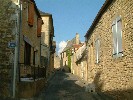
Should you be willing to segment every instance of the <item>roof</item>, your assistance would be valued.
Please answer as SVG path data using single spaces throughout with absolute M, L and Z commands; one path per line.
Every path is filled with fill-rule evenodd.
M 76 38 L 72 38 L 74 39 L 68 41 L 66 46 L 63 50 L 62 52 L 64 52 L 73 46 L 73 44 L 76 44 Z
M 82 58 L 83 55 L 84 57 L 83 53 L 84 55 L 86 48 L 86 44 L 84 42 L 76 52 L 76 56 L 77 60 L 76 58 L 77 61 Z
M 43 16 L 52 16 L 52 14 L 44 12 L 40 10 L 39 11 L 40 15 Z
M 64 48 L 62 52 L 64 52 L 69 49 L 71 48 L 75 48 L 79 49 L 83 44 L 84 43 L 75 44 L 75 41 L 73 40 L 68 42 L 66 47 Z
M 92 24 L 86 34 L 85 37 L 88 37 L 90 34 L 94 29 L 96 25 L 99 21 L 103 14 L 107 9 L 109 6 L 114 0 L 106 0 L 105 2 L 99 11 Z
M 38 9 L 36 5 L 35 0 L 29 0 L 34 3 L 34 6 L 37 14 L 40 19 L 41 17 L 41 16 Z
M 68 41 L 66 47 L 64 48 L 62 52 L 64 52 L 68 49 L 73 46 L 73 44 L 77 43 L 76 42 L 76 38 L 72 38 L 74 39 Z
M 73 48 L 77 48 L 78 49 L 84 45 L 84 43 L 79 43 L 81 44 L 73 44 Z

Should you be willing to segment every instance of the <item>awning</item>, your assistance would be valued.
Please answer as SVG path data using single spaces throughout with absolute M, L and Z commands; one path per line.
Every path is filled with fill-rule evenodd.
M 23 35 L 23 37 L 24 41 L 31 45 L 32 46 L 33 46 L 32 42 L 28 39 L 29 38 Z

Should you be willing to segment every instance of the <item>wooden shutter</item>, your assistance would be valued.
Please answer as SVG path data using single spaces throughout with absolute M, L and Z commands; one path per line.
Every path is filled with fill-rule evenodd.
M 96 63 L 99 63 L 99 54 L 100 50 L 99 52 L 100 48 L 100 40 L 98 38 L 95 43 L 96 55 Z
M 97 42 L 98 48 L 98 52 L 97 50 L 98 54 L 98 61 L 99 63 L 100 53 L 100 40 L 98 38 Z
M 117 53 L 117 40 L 116 27 L 116 19 L 113 23 L 112 27 L 113 39 L 113 46 L 114 44 L 113 51 L 113 55 L 116 55 Z
M 40 18 L 38 18 L 37 27 L 37 36 L 40 37 L 41 37 L 41 33 L 42 23 L 42 19 Z
M 33 26 L 34 20 L 34 3 L 32 2 L 28 2 L 28 24 L 31 26 Z
M 121 20 L 119 18 L 117 21 L 117 32 L 118 44 L 118 53 L 122 53 L 122 33 Z

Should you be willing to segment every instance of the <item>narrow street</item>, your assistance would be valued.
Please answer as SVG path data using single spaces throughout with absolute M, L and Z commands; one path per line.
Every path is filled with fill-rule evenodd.
M 85 85 L 79 81 L 78 81 L 77 77 L 71 74 L 72 73 L 56 72 L 55 74 L 49 82 L 49 84 L 46 89 L 46 90 L 41 93 L 38 98 L 38 100 L 92 100 L 91 94 L 90 96 L 89 94 L 85 92 L 85 90 L 83 86 Z
M 51 79 L 48 84 L 49 84 L 43 92 L 42 90 L 42 92 L 39 96 L 34 99 L 37 100 L 111 100 L 113 99 L 106 98 L 102 98 L 98 95 L 95 93 L 89 93 L 85 92 L 85 87 L 84 89 L 85 84 L 81 81 L 74 75 L 70 73 L 66 73 L 58 71 L 59 72 L 56 72 L 54 76 Z

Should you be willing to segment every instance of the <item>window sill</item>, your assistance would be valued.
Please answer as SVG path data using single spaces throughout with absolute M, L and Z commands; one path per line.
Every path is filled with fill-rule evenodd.
M 124 51 L 117 53 L 116 53 L 112 55 L 114 59 L 116 59 L 124 57 L 123 52 Z

